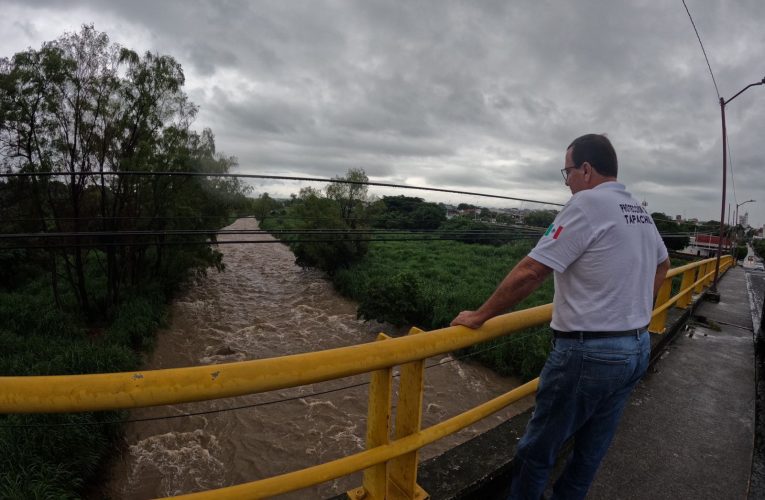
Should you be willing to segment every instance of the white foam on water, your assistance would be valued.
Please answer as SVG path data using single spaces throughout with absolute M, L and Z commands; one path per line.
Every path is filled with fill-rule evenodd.
M 364 439 L 356 433 L 357 428 L 357 424 L 352 424 L 338 430 L 337 429 L 341 426 L 335 425 L 331 426 L 328 432 L 335 433 L 330 435 L 330 438 L 337 442 L 350 442 L 357 450 L 363 450 L 365 447 Z
M 220 455 L 221 449 L 216 437 L 200 429 L 191 432 L 167 433 L 148 437 L 129 447 L 132 463 L 128 483 L 128 487 L 140 484 L 148 476 L 159 474 L 162 478 L 160 488 L 164 495 L 176 495 L 194 490 L 206 490 L 223 486 L 225 468 L 223 462 L 215 455 Z

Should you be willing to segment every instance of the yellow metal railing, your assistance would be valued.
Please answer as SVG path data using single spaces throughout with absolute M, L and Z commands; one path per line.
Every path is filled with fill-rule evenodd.
M 427 495 L 416 483 L 418 450 L 428 444 L 460 430 L 520 399 L 534 393 L 539 383 L 536 379 L 490 401 L 426 429 L 421 429 L 424 360 L 517 331 L 550 322 L 553 305 L 548 304 L 492 318 L 479 331 L 461 327 L 450 327 L 425 333 L 414 327 L 406 337 L 391 338 L 381 333 L 376 342 L 290 356 L 208 366 L 108 374 L 16 377 L 0 377 L 0 413 L 43 413 L 89 411 L 145 407 L 230 397 L 304 385 L 367 372 L 371 373 L 367 427 L 367 449 L 359 453 L 312 467 L 240 485 L 187 495 L 182 498 L 263 498 L 300 489 L 364 470 L 363 486 L 348 493 L 351 498 L 381 499 L 386 498 L 426 499 Z M 674 305 L 685 309 L 690 303 L 692 293 L 700 293 L 713 280 L 715 259 L 707 259 L 670 270 L 658 294 L 649 331 L 663 334 L 668 310 Z M 399 397 L 396 414 L 395 437 L 391 440 L 392 369 L 400 365 Z M 672 280 L 681 275 L 680 291 L 671 298 Z M 733 264 L 733 259 L 728 256 L 721 258 L 721 273 Z

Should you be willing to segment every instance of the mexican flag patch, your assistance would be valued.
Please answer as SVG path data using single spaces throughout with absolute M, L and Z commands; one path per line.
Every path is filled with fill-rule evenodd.
M 552 236 L 553 239 L 557 239 L 565 227 L 561 226 L 556 226 L 553 222 L 547 229 L 545 233 L 544 232 L 544 236 Z

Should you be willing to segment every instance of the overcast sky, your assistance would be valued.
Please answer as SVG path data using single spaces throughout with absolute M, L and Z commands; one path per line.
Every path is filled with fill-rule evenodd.
M 90 23 L 119 44 L 142 52 L 148 50 L 174 56 L 185 68 L 187 92 L 200 109 L 194 128 L 211 127 L 220 152 L 238 157 L 240 172 L 331 177 L 361 166 L 372 180 L 490 193 L 564 203 L 570 194 L 560 175 L 566 146 L 579 134 L 607 132 L 619 154 L 621 179 L 638 199 L 646 199 L 650 210 L 703 219 L 719 219 L 722 170 L 720 107 L 701 49 L 681 0 L 585 1 L 318 1 L 17 1 L 0 0 L 0 56 L 7 57 Z M 727 98 L 765 76 L 765 0 L 686 0 L 706 48 L 721 96 Z M 750 213 L 750 225 L 765 224 L 765 181 L 762 144 L 765 121 L 765 85 L 749 89 L 726 107 L 737 201 L 758 200 L 739 209 Z M 400 191 L 404 194 L 455 203 L 466 202 L 498 207 L 519 205 L 495 200 Z M 257 184 L 255 191 L 283 195 L 299 190 L 299 184 Z

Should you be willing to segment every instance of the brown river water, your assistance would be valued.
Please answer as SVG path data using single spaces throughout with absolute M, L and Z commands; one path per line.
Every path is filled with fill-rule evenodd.
M 366 385 L 313 397 L 309 394 L 368 381 L 367 374 L 312 385 L 241 397 L 131 411 L 130 419 L 160 417 L 266 403 L 291 398 L 291 400 L 196 416 L 128 423 L 124 439 L 99 498 L 142 499 L 176 495 L 244 483 L 310 466 L 363 451 L 368 394 Z M 293 253 L 280 243 L 219 245 L 227 269 L 221 273 L 211 271 L 183 293 L 171 305 L 168 327 L 158 334 L 157 345 L 144 369 L 158 369 L 266 358 L 339 347 L 374 341 L 378 333 L 401 334 L 390 326 L 356 319 L 356 303 L 339 295 L 321 272 L 295 266 Z M 500 376 L 479 365 L 445 355 L 427 360 L 426 365 L 446 363 L 426 369 L 422 427 L 427 427 L 480 404 L 519 385 L 518 379 Z M 521 412 L 533 403 L 527 398 L 467 429 L 421 449 L 421 459 L 431 458 Z M 292 499 L 325 498 L 360 485 L 360 473 L 279 497 Z M 258 229 L 255 219 L 240 219 L 227 229 Z M 271 235 L 223 235 L 220 239 L 272 240 Z

